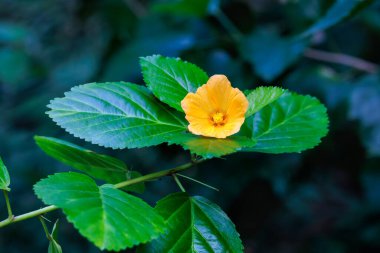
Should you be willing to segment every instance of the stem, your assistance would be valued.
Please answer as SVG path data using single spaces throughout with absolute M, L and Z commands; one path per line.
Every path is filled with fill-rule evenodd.
M 239 41 L 242 36 L 241 32 L 239 30 L 228 17 L 229 16 L 225 15 L 223 11 L 219 8 L 218 8 L 214 14 L 215 16 L 223 27 L 225 28 L 234 40 Z
M 114 185 L 115 188 L 121 188 L 134 184 L 140 183 L 146 181 L 152 180 L 165 176 L 171 175 L 181 171 L 183 171 L 195 165 L 204 161 L 205 160 L 197 160 L 199 161 L 187 163 L 177 167 L 170 169 L 157 172 L 149 174 L 136 178 L 119 183 Z
M 204 161 L 206 161 L 202 159 L 188 163 L 182 165 L 174 168 L 153 173 L 143 176 L 125 181 L 114 185 L 115 188 L 123 188 L 123 187 L 155 179 L 165 176 L 172 175 L 178 172 L 183 171 L 196 165 Z M 40 209 L 23 214 L 24 215 L 14 216 L 12 214 L 12 217 L 7 219 L 0 222 L 0 228 L 20 221 L 36 217 L 49 212 L 59 209 L 57 206 L 52 205 Z
M 371 62 L 365 61 L 365 60 L 348 55 L 337 53 L 333 53 L 319 50 L 313 49 L 310 48 L 305 51 L 304 56 L 311 59 L 327 62 L 339 64 L 348 66 L 365 72 L 372 73 L 377 73 L 379 70 L 379 66 Z
M 42 216 L 43 215 L 39 215 L 39 219 L 42 225 L 47 238 L 49 241 L 52 239 L 47 227 L 45 221 Z
M 178 186 L 181 190 L 182 192 L 186 192 L 185 188 L 183 186 L 178 178 L 176 174 L 172 174 L 173 177 Z
M 13 219 L 13 215 L 9 199 L 8 195 L 8 191 L 4 190 L 3 191 L 4 195 L 7 208 L 8 214 L 8 220 L 12 220 Z

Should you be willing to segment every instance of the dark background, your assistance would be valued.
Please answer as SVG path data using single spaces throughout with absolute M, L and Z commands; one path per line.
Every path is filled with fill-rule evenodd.
M 279 0 L 211 1 L 209 8 L 201 8 L 205 1 L 194 0 L 188 7 L 163 10 L 153 6 L 158 1 L 116 0 L 23 0 L 0 0 L 0 153 L 11 174 L 11 202 L 16 215 L 44 206 L 33 194 L 32 187 L 38 180 L 56 172 L 70 170 L 47 156 L 34 144 L 33 135 L 53 136 L 71 141 L 97 151 L 117 156 L 135 170 L 145 173 L 173 167 L 189 160 L 189 154 L 178 147 L 162 145 L 158 147 L 114 152 L 84 143 L 70 136 L 52 122 L 45 113 L 49 99 L 63 96 L 63 92 L 76 85 L 96 81 L 130 81 L 143 84 L 137 57 L 160 53 L 167 56 L 179 56 L 204 68 L 210 74 L 225 73 L 234 85 L 242 89 L 251 89 L 259 85 L 275 85 L 318 97 L 328 108 L 330 119 L 330 133 L 317 148 L 298 154 L 272 155 L 250 153 L 234 154 L 226 158 L 206 162 L 185 174 L 219 188 L 219 192 L 183 181 L 190 194 L 205 196 L 219 204 L 236 224 L 248 253 L 295 252 L 326 253 L 380 253 L 380 78 L 377 65 L 366 65 L 354 60 L 354 67 L 330 62 L 337 59 L 343 63 L 348 61 L 343 55 L 350 55 L 376 64 L 380 64 L 380 5 L 378 1 L 328 30 L 315 33 L 302 51 L 293 54 L 290 38 L 299 34 L 322 17 L 335 1 L 327 0 L 293 1 Z M 0 252 L 13 253 L 25 252 L 32 253 L 47 252 L 47 241 L 38 220 L 32 219 L 0 229 Z M 64 252 L 100 252 L 77 233 L 58 210 L 46 216 L 53 221 L 60 217 L 60 241 Z M 177 189 L 170 177 L 148 184 L 143 198 L 152 203 Z M 6 218 L 5 202 L 0 198 L 0 216 Z M 325 56 L 323 60 L 315 60 L 321 51 L 340 54 Z M 267 66 L 263 73 L 258 69 Z

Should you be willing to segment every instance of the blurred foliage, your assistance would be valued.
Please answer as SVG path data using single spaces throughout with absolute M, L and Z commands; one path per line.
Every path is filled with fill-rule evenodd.
M 338 61 L 348 62 L 342 55 L 353 56 L 380 65 L 380 3 L 376 1 L 358 1 L 307 0 L 161 1 L 111 0 L 107 1 L 61 0 L 56 1 L 40 0 L 0 0 L 0 153 L 12 177 L 11 204 L 19 214 L 42 206 L 33 194 L 32 185 L 39 179 L 55 172 L 69 170 L 66 166 L 57 163 L 43 154 L 34 143 L 33 136 L 37 134 L 62 138 L 103 153 L 109 151 L 76 140 L 55 125 L 44 113 L 50 99 L 60 96 L 71 87 L 82 83 L 98 81 L 129 81 L 142 83 L 137 57 L 155 54 L 179 56 L 200 66 L 210 74 L 225 73 L 234 85 L 242 89 L 252 89 L 260 85 L 277 86 L 316 96 L 329 107 L 331 132 L 317 149 L 301 154 L 283 155 L 240 154 L 206 163 L 186 174 L 221 189 L 219 193 L 197 185 L 184 183 L 191 193 L 206 196 L 222 206 L 236 224 L 248 252 L 292 252 L 333 253 L 380 252 L 380 77 L 373 64 L 367 69 L 332 63 L 338 56 L 329 54 L 322 60 L 316 60 L 315 54 L 310 54 L 310 48 L 320 52 L 339 53 Z M 189 155 L 174 146 L 163 145 L 157 148 L 118 151 L 116 155 L 134 169 L 142 173 L 175 166 L 189 160 Z M 30 220 L 0 230 L 0 251 L 9 253 L 20 252 L 46 252 L 48 244 L 38 220 Z M 70 224 L 60 219 L 60 244 L 65 252 L 100 252 L 78 235 Z M 168 178 L 147 185 L 147 199 L 152 203 L 176 189 L 174 183 Z M 6 217 L 5 202 L 1 200 L 0 217 Z M 48 215 L 54 221 L 60 214 L 56 212 Z

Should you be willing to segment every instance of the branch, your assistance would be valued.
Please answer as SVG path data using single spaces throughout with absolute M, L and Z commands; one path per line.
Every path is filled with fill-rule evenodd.
M 140 183 L 146 181 L 153 180 L 161 177 L 166 176 L 172 175 L 178 172 L 183 171 L 191 167 L 204 161 L 205 160 L 201 159 L 194 162 L 187 163 L 183 165 L 170 169 L 157 172 L 153 173 L 143 176 L 129 180 L 113 185 L 117 188 L 121 188 L 134 184 Z
M 11 219 L 7 219 L 1 222 L 0 223 L 0 228 L 8 225 L 14 223 L 28 219 L 36 217 L 49 212 L 59 209 L 59 208 L 53 205 L 52 205 L 30 212 L 26 213 L 22 215 L 16 216 Z
M 335 63 L 347 66 L 366 72 L 373 74 L 378 72 L 379 70 L 379 66 L 373 63 L 351 56 L 343 54 L 337 53 L 326 52 L 324 51 L 313 49 L 308 49 L 304 52 L 304 56 L 311 59 L 322 61 L 326 62 Z
M 136 178 L 125 181 L 119 183 L 114 185 L 115 188 L 123 188 L 123 187 L 143 182 L 159 178 L 165 176 L 173 175 L 178 172 L 183 171 L 196 165 L 206 160 L 202 159 L 198 159 L 200 160 L 193 161 L 174 168 L 153 173 L 149 174 Z M 57 206 L 52 205 L 37 210 L 26 213 L 22 215 L 12 217 L 7 219 L 0 222 L 0 228 L 20 221 L 36 217 L 49 212 L 59 209 Z

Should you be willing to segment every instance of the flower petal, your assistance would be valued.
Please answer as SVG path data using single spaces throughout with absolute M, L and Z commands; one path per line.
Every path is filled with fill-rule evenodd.
M 196 93 L 188 93 L 181 102 L 181 106 L 186 114 L 186 118 L 190 123 L 188 127 L 190 132 L 197 135 L 201 135 L 209 137 L 224 138 L 238 132 L 245 119 L 244 116 L 248 107 L 248 101 L 242 92 L 236 88 L 232 88 L 231 84 L 225 75 L 215 75 L 210 78 L 206 84 L 198 88 Z M 218 114 L 218 119 L 216 122 L 215 114 Z M 220 115 L 224 116 L 222 121 Z

